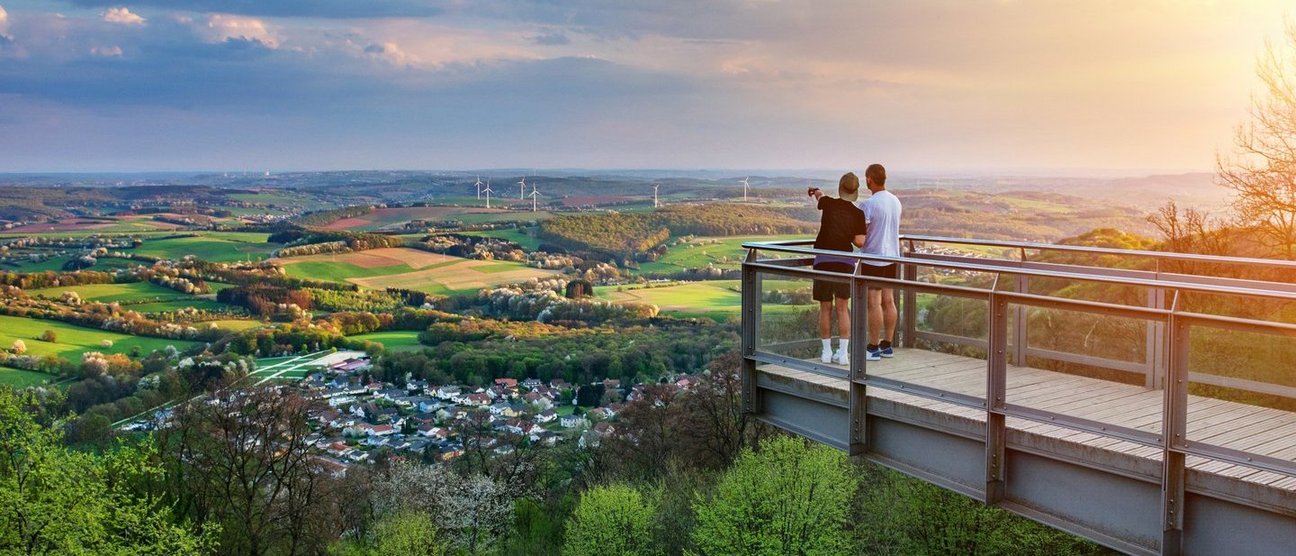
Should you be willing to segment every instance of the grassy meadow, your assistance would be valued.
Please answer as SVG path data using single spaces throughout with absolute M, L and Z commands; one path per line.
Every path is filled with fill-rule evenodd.
M 812 237 L 799 235 L 777 236 L 706 237 L 697 237 L 687 242 L 671 247 L 663 257 L 657 261 L 641 263 L 639 273 L 671 273 L 693 268 L 712 266 L 723 269 L 738 269 L 748 252 L 740 246 L 744 243 L 752 241 L 773 241 L 799 239 L 813 239 Z
M 97 329 L 82 327 L 62 322 L 0 315 L 0 347 L 9 349 L 17 339 L 26 343 L 27 354 L 36 356 L 55 355 L 77 362 L 83 353 L 93 351 L 108 353 L 129 353 L 134 347 L 139 347 L 143 355 L 170 345 L 182 350 L 192 346 L 195 342 L 135 336 Z M 38 339 L 46 330 L 53 331 L 57 337 L 53 343 Z M 112 347 L 104 347 L 100 344 L 104 339 L 113 342 Z
M 232 262 L 246 260 L 261 260 L 280 246 L 265 242 L 270 234 L 242 232 L 203 232 L 193 237 L 175 237 L 159 239 L 146 239 L 142 245 L 133 251 L 137 254 L 167 259 L 180 259 L 187 255 L 193 255 L 204 260 L 214 262 Z
M 58 299 L 66 292 L 71 291 L 76 292 L 82 300 L 109 303 L 115 302 L 126 303 L 149 301 L 168 301 L 192 298 L 192 296 L 149 282 L 134 282 L 132 283 L 106 284 L 91 284 L 39 289 L 29 291 L 29 295 Z
M 418 350 L 424 347 L 418 340 L 419 331 L 383 331 L 353 336 L 349 337 L 354 340 L 364 340 L 383 344 L 386 349 L 392 351 L 405 351 Z
M 59 379 L 49 374 L 34 371 L 30 371 L 5 367 L 0 367 L 0 385 L 21 388 L 51 383 Z
M 191 308 L 213 311 L 229 309 L 231 307 L 206 297 L 189 295 L 149 282 L 136 282 L 132 283 L 77 285 L 31 290 L 29 294 L 58 300 L 65 292 L 74 291 L 84 300 L 106 303 L 118 302 L 125 308 L 146 314 L 153 314 Z M 222 289 L 229 285 L 220 284 L 215 290 Z
M 524 250 L 531 251 L 538 250 L 541 242 L 534 234 L 535 228 L 510 228 L 506 229 L 464 232 L 464 235 L 484 237 L 490 237 L 502 239 L 519 244 Z
M 741 309 L 740 283 L 736 280 L 717 280 L 713 281 L 692 282 L 645 287 L 611 286 L 600 286 L 595 288 L 596 297 L 603 300 L 624 303 L 637 303 L 657 305 L 662 313 L 679 317 L 704 317 L 719 320 L 737 316 Z M 811 285 L 805 281 L 777 280 L 764 280 L 764 290 L 779 290 L 808 289 Z M 813 306 L 784 305 L 767 303 L 761 308 L 765 312 L 788 312 Z

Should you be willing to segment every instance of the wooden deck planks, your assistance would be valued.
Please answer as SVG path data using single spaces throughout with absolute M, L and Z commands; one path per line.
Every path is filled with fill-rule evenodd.
M 1163 392 L 1138 386 L 1025 367 L 1010 366 L 1008 373 L 1008 403 L 1132 429 L 1160 434 Z M 1296 460 L 1296 413 L 1197 396 L 1189 396 L 1189 441 L 1248 451 L 1288 460 Z M 980 398 L 985 397 L 987 369 L 985 360 L 919 350 L 899 349 L 896 358 L 868 363 L 867 371 L 871 375 Z M 1101 435 L 1011 416 L 1006 423 L 1011 429 L 1153 460 L 1160 461 L 1162 449 Z M 1240 465 L 1190 456 L 1187 463 L 1191 469 L 1231 478 L 1296 491 L 1296 478 Z M 985 411 L 881 388 L 870 388 L 868 396 L 983 421 Z M 847 390 L 846 379 L 764 365 L 763 370 L 831 388 Z

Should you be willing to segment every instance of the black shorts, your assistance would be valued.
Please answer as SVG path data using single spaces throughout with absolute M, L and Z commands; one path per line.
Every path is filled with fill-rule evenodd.
M 860 263 L 859 275 L 881 278 L 894 279 L 898 279 L 897 266 L 895 263 L 882 266 L 877 266 L 864 263 Z M 881 287 L 890 287 L 890 285 L 886 285 Z
M 815 301 L 831 301 L 835 298 L 840 299 L 850 299 L 850 282 L 835 282 L 826 280 L 816 279 L 813 282 L 813 289 L 812 296 Z M 849 274 L 854 271 L 853 265 L 839 262 L 823 262 L 814 264 L 813 268 L 817 270 Z

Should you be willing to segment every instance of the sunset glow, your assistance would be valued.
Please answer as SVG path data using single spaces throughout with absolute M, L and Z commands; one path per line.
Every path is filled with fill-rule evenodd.
M 873 158 L 931 171 L 1025 169 L 1209 170 L 1216 152 L 1228 148 L 1234 126 L 1246 120 L 1249 98 L 1256 90 L 1255 59 L 1281 32 L 1288 1 L 948 1 L 890 2 L 674 1 L 632 4 L 592 2 L 441 2 L 401 0 L 370 2 L 239 2 L 148 0 L 141 2 L 0 0 L 0 171 L 91 170 L 541 167 L 764 168 L 848 167 Z

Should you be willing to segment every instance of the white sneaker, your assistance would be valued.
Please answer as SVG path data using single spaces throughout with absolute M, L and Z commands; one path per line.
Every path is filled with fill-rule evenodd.
M 825 364 L 833 362 L 833 354 L 831 348 L 824 348 L 821 353 L 821 362 Z
M 850 357 L 849 352 L 839 349 L 832 357 L 832 363 L 843 365 L 848 365 L 850 361 Z

